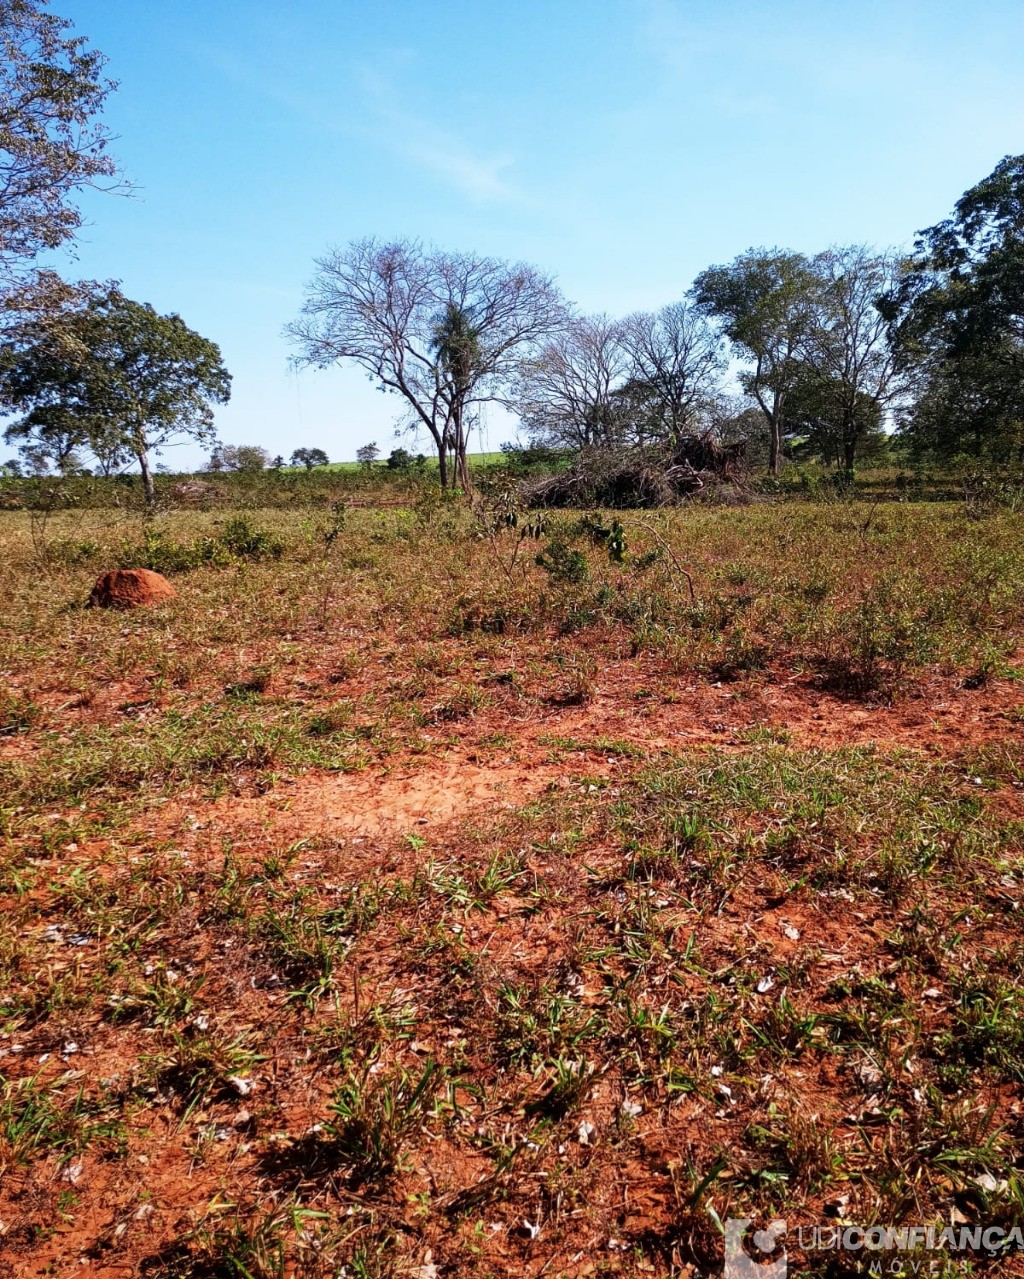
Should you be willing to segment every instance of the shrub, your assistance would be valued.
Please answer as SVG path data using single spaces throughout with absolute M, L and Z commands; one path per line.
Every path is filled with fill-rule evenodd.
M 159 529 L 146 528 L 141 544 L 126 540 L 121 544 L 116 557 L 118 566 L 125 568 L 146 568 L 166 575 L 193 570 L 207 564 L 226 565 L 231 562 L 231 553 L 220 541 L 210 538 L 200 538 L 187 543 L 178 542 Z
M 548 544 L 547 548 L 536 557 L 536 563 L 549 574 L 553 582 L 560 584 L 579 584 L 587 580 L 589 573 L 589 566 L 585 555 L 580 550 L 573 548 L 560 538 L 553 538 Z
M 47 557 L 51 562 L 69 567 L 74 567 L 88 563 L 99 556 L 101 548 L 96 542 L 89 540 L 78 540 L 70 538 L 65 538 L 54 541 L 47 550 Z
M 266 531 L 253 527 L 244 516 L 239 516 L 227 521 L 221 534 L 220 541 L 235 557 L 257 560 L 268 558 L 280 558 L 285 545 L 280 538 Z
M 168 536 L 163 530 L 147 527 L 141 543 L 123 541 L 117 553 L 118 567 L 133 568 L 143 567 L 165 574 L 187 572 L 206 565 L 223 567 L 238 559 L 257 560 L 280 557 L 284 548 L 284 542 L 275 535 L 252 526 L 245 517 L 240 516 L 227 521 L 218 538 L 204 537 L 181 543 Z

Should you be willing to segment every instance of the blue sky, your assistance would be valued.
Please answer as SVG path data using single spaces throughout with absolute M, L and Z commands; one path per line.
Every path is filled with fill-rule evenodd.
M 110 59 L 109 73 L 120 82 L 105 117 L 119 137 L 115 152 L 138 187 L 132 200 L 90 195 L 83 203 L 89 222 L 68 275 L 121 279 L 128 295 L 180 313 L 191 326 L 220 343 L 234 380 L 233 401 L 217 415 L 221 438 L 288 454 L 298 445 L 318 445 L 340 460 L 371 439 L 389 452 L 400 407 L 354 370 L 292 374 L 282 328 L 297 312 L 315 254 L 365 235 L 418 237 L 445 247 L 528 261 L 556 274 L 566 295 L 587 310 L 623 313 L 679 299 L 698 271 L 758 244 L 814 251 L 833 243 L 901 244 L 948 213 L 957 197 L 1007 154 L 1024 151 L 1024 6 L 1017 0 L 816 0 L 518 0 L 501 4 L 478 0 L 291 0 L 286 4 L 247 0 L 52 0 Z M 496 409 L 486 418 L 484 446 L 496 448 L 513 430 Z M 176 467 L 199 463 L 199 450 L 185 447 L 166 456 Z

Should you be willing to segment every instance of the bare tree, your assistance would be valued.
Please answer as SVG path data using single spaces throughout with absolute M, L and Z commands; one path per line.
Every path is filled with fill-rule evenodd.
M 553 281 L 531 267 L 473 255 L 446 253 L 408 240 L 385 244 L 363 239 L 319 258 L 300 317 L 286 330 L 299 349 L 298 365 L 322 367 L 349 360 L 363 368 L 382 389 L 402 396 L 411 411 L 413 424 L 428 430 L 438 453 L 441 487 L 471 487 L 466 455 L 476 411 L 480 404 L 498 399 L 524 355 L 561 325 L 566 310 Z
M 711 406 L 719 390 L 726 359 L 723 340 L 698 310 L 681 301 L 665 307 L 657 313 L 639 313 L 631 316 L 621 325 L 621 341 L 631 361 L 627 394 L 646 403 L 645 423 L 659 437 L 674 445 L 682 435 L 695 431 L 701 412 Z
M 907 389 L 908 381 L 898 368 L 896 352 L 889 341 L 889 324 L 879 308 L 879 302 L 894 291 L 903 275 L 903 259 L 894 251 L 876 252 L 862 245 L 828 249 L 814 257 L 811 266 L 821 285 L 804 343 L 806 360 L 830 387 L 835 421 L 831 424 L 846 470 L 853 470 L 858 442 Z
M 621 395 L 631 366 L 629 354 L 624 344 L 622 324 L 602 314 L 570 320 L 560 333 L 543 345 L 536 354 L 522 363 L 508 406 L 517 412 L 531 436 L 546 443 L 574 448 L 606 447 L 621 443 L 626 432 L 627 406 Z

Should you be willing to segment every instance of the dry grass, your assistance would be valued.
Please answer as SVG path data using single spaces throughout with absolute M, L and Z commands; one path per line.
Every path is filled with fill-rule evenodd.
M 1024 1037 L 1021 941 L 1024 693 L 1016 664 L 1024 621 L 1024 552 L 1013 516 L 968 519 L 957 506 L 771 506 L 622 517 L 626 557 L 570 517 L 553 518 L 537 545 L 439 500 L 405 510 L 246 512 L 254 542 L 224 532 L 229 513 L 166 516 L 158 543 L 115 512 L 65 513 L 52 522 L 42 563 L 23 513 L 0 514 L 0 964 L 0 1242 L 13 1273 L 180 1276 L 713 1274 L 721 1270 L 720 1220 L 1024 1223 L 1020 1162 Z M 177 555 L 179 601 L 158 611 L 116 615 L 81 608 L 95 574 L 115 560 Z M 791 1238 L 790 1274 L 835 1274 L 838 1257 L 804 1256 Z M 1015 1259 L 975 1256 L 954 1273 L 1014 1273 Z

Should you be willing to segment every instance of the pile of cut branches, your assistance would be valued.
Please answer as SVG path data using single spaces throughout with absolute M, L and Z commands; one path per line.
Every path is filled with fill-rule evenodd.
M 568 470 L 525 482 L 522 496 L 529 508 L 577 508 L 648 509 L 675 505 L 689 499 L 721 493 L 723 489 L 742 490 L 744 442 L 722 445 L 706 434 L 682 437 L 673 448 L 591 449 L 581 452 Z

